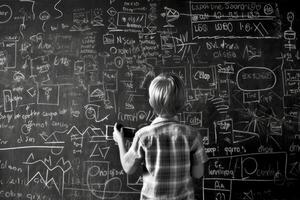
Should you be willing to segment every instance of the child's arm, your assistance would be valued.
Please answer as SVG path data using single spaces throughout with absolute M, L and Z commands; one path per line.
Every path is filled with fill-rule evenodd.
M 202 163 L 198 163 L 197 165 L 193 165 L 191 171 L 192 177 L 195 178 L 201 178 L 204 174 L 204 164 Z
M 120 129 L 120 131 L 118 130 L 117 125 L 116 123 L 114 127 L 113 137 L 115 141 L 116 142 L 117 142 L 119 149 L 119 153 L 122 166 L 124 170 L 127 174 L 131 174 L 135 172 L 136 168 L 135 162 L 128 162 L 127 153 L 125 146 L 124 136 L 123 132 L 123 128 Z
M 192 148 L 192 152 L 191 169 L 191 174 L 193 178 L 201 178 L 204 174 L 204 164 L 207 160 L 208 159 L 204 149 L 204 147 L 202 143 L 202 138 L 200 134 L 198 134 L 194 141 Z

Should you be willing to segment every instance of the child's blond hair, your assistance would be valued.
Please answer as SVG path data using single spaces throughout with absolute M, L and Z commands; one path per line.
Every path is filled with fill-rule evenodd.
M 154 109 L 155 113 L 161 116 L 165 116 L 170 117 L 175 115 L 181 111 L 184 107 L 185 103 L 185 97 L 184 84 L 182 80 L 177 76 L 173 74 L 162 73 L 152 80 L 152 81 L 149 87 L 149 102 L 152 108 Z

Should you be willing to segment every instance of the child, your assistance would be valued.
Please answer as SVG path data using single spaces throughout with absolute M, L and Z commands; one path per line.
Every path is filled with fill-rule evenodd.
M 134 173 L 137 168 L 143 160 L 148 172 L 143 175 L 143 186 L 140 199 L 145 200 L 194 200 L 194 192 L 192 178 L 201 178 L 204 172 L 204 168 L 203 164 L 207 159 L 202 142 L 201 137 L 196 129 L 186 125 L 179 123 L 177 114 L 183 110 L 185 99 L 184 85 L 181 79 L 172 74 L 161 74 L 151 81 L 149 89 L 149 103 L 158 117 L 154 119 L 151 125 L 141 128 L 135 135 L 130 149 L 126 152 L 124 141 L 123 130 L 118 131 L 116 124 L 113 133 L 114 140 L 118 143 L 121 163 L 123 168 L 126 173 L 130 174 Z

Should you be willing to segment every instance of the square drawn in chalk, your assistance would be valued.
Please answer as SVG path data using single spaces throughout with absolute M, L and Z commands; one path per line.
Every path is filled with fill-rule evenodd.
M 205 187 L 203 187 L 205 191 L 206 189 L 209 190 L 218 191 L 218 190 L 222 191 L 226 191 L 230 192 L 232 187 L 232 181 L 230 180 L 226 180 L 214 178 L 212 178 L 208 180 L 206 179 L 204 182 Z
M 243 103 L 259 102 L 260 102 L 260 92 L 258 91 L 253 91 L 251 92 L 243 92 Z
M 230 133 L 231 134 L 233 130 L 233 120 L 231 119 L 227 119 L 225 120 L 216 121 L 215 124 L 215 129 L 217 133 L 222 134 Z
M 231 190 L 224 190 L 208 189 L 204 189 L 203 194 L 203 199 L 207 199 L 204 197 L 212 197 L 212 199 L 217 199 L 221 198 L 223 200 L 230 200 L 231 198 Z
M 13 106 L 12 101 L 13 103 L 12 98 L 12 94 L 11 90 L 4 90 L 2 91 L 3 95 L 3 99 L 4 109 L 5 112 L 9 112 L 13 111 Z
M 184 114 L 184 119 L 185 123 L 196 128 L 201 127 L 202 127 L 203 120 L 202 117 L 202 112 L 186 112 L 182 113 Z
M 191 70 L 190 81 L 191 79 L 191 88 L 194 89 L 216 89 L 215 79 L 214 72 L 214 68 L 212 67 L 192 67 Z
M 103 43 L 104 45 L 109 44 L 114 44 L 114 35 L 112 34 L 107 34 L 103 35 Z
M 59 105 L 59 86 L 57 85 L 43 85 L 38 88 L 38 104 L 51 105 Z

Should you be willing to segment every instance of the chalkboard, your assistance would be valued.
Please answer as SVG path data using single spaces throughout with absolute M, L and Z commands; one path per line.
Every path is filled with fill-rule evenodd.
M 155 116 L 148 102 L 147 89 L 151 80 L 161 72 L 175 73 L 183 79 L 186 87 L 186 107 L 179 116 L 181 122 L 199 129 L 209 159 L 205 165 L 205 174 L 203 178 L 195 181 L 196 198 L 206 200 L 299 200 L 300 154 L 300 115 L 299 18 L 294 2 L 281 0 L 268 2 L 173 0 L 165 1 L 151 0 L 0 0 L 0 199 L 45 200 L 74 200 L 139 199 L 142 182 L 142 169 L 133 175 L 128 176 L 121 167 L 117 146 L 112 137 L 114 123 L 119 122 L 133 131 L 151 123 Z M 127 138 L 125 146 L 130 147 L 131 139 Z

